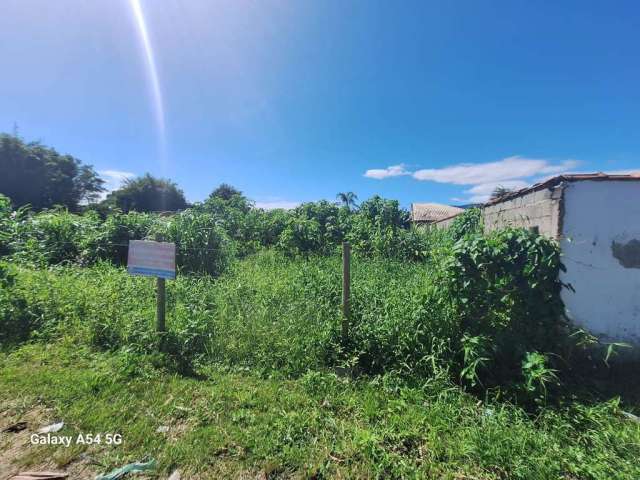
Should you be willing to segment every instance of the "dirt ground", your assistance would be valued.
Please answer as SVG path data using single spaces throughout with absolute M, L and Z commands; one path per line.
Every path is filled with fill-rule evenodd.
M 54 422 L 45 408 L 37 407 L 24 411 L 17 405 L 0 405 L 0 452 L 0 480 L 7 480 L 22 471 L 51 471 L 68 473 L 68 479 L 94 479 L 98 473 L 88 458 L 70 458 L 66 460 L 63 456 L 55 460 L 51 458 L 43 461 L 43 446 L 31 444 L 30 436 L 44 426 Z M 7 427 L 18 422 L 26 422 L 26 428 L 18 432 L 1 432 Z
M 65 447 L 60 447 L 53 459 L 46 447 L 32 444 L 29 437 L 43 427 L 59 421 L 45 407 L 24 407 L 17 401 L 10 404 L 0 402 L 0 480 L 9 480 L 20 472 L 29 471 L 50 471 L 67 473 L 67 480 L 94 480 L 98 474 L 105 473 L 104 468 L 93 459 L 100 454 L 89 447 L 85 452 L 79 454 L 72 449 L 66 451 Z M 254 472 L 248 471 L 232 477 L 244 480 L 267 480 L 267 475 L 263 472 Z M 208 480 L 214 478 L 220 478 L 218 472 L 210 474 L 188 475 L 189 480 Z M 3 432 L 4 429 L 19 422 L 26 422 L 26 428 L 17 432 Z M 137 474 L 131 478 L 142 480 L 159 477 L 141 474 Z M 183 473 L 182 479 L 187 478 Z

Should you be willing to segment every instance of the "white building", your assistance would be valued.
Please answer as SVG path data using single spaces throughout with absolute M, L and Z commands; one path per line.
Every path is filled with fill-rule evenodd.
M 570 319 L 604 341 L 623 341 L 640 346 L 640 175 L 592 174 L 558 176 L 488 203 L 483 208 L 484 226 L 487 231 L 508 226 L 528 227 L 559 241 L 566 272 L 561 273 L 561 281 L 572 286 L 575 291 L 564 288 L 562 295 Z

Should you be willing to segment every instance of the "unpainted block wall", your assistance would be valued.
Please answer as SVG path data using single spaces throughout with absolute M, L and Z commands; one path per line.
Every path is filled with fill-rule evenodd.
M 554 188 L 536 191 L 502 202 L 484 207 L 482 211 L 485 232 L 507 227 L 522 227 L 526 228 L 537 227 L 540 234 L 556 239 L 560 238 L 561 218 L 561 206 L 562 186 L 558 186 Z

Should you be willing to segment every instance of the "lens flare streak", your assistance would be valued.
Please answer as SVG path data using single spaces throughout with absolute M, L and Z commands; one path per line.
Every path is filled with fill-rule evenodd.
M 129 0 L 130 5 L 133 13 L 144 52 L 148 74 L 151 85 L 151 90 L 156 124 L 158 131 L 161 148 L 161 153 L 164 157 L 165 129 L 165 118 L 162 92 L 154 54 L 140 0 Z

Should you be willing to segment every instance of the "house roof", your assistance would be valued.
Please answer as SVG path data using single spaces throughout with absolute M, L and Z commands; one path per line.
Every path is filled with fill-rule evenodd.
M 433 222 L 454 216 L 464 211 L 464 209 L 447 205 L 432 203 L 411 203 L 411 220 L 415 222 Z
M 491 205 L 522 196 L 531 192 L 551 188 L 563 182 L 590 181 L 604 181 L 608 180 L 619 181 L 640 181 L 640 171 L 629 174 L 607 174 L 602 172 L 583 174 L 573 174 L 559 175 L 525 188 L 509 193 L 498 198 L 486 202 L 485 205 Z

